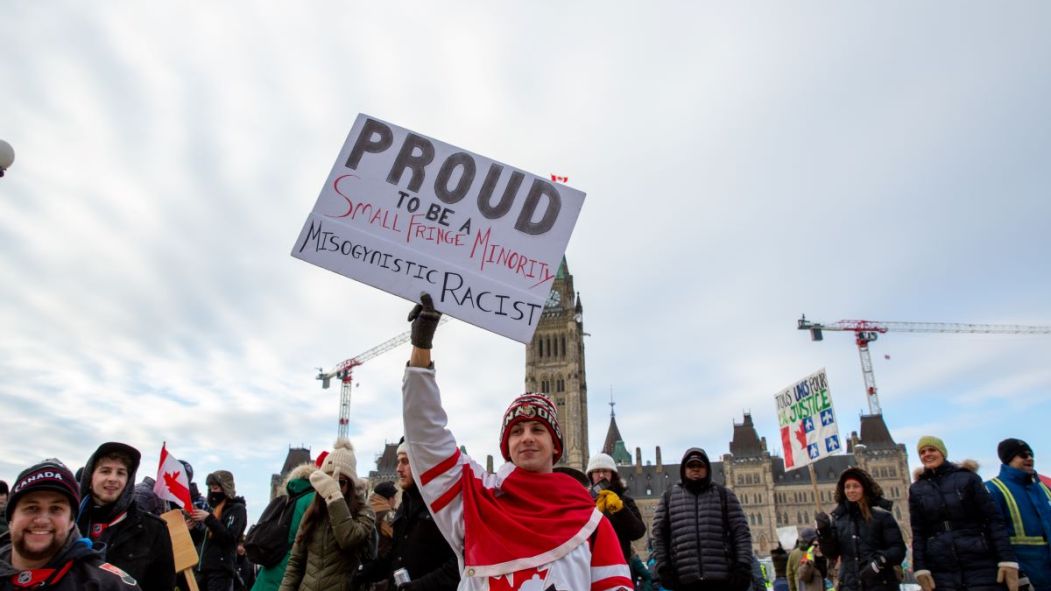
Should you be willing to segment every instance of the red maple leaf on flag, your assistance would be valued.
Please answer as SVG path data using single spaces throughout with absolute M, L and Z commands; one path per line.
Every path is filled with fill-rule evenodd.
M 802 449 L 806 450 L 808 445 L 806 433 L 803 420 L 799 422 L 798 429 L 794 433 Z
M 184 503 L 184 507 L 192 507 L 191 495 L 189 489 L 179 482 L 176 473 L 165 472 L 163 476 L 164 481 L 169 490 Z

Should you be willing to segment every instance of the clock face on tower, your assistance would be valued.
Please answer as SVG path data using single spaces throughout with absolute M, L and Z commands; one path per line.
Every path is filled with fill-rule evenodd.
M 556 308 L 560 305 L 561 299 L 560 293 L 556 290 L 553 289 L 550 293 L 546 302 L 545 307 L 550 309 L 552 308 Z

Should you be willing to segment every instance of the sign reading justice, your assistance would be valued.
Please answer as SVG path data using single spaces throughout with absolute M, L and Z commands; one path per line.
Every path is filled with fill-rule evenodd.
M 424 291 L 431 294 L 439 311 L 526 344 L 531 339 L 585 197 L 582 192 L 363 114 L 356 120 L 324 186 L 293 247 L 292 256 L 413 301 Z

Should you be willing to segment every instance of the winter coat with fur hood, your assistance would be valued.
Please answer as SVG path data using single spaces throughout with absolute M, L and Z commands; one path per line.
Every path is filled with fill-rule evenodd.
M 169 591 L 174 587 L 176 578 L 171 539 L 166 523 L 158 517 L 140 508 L 134 498 L 134 482 L 139 463 L 139 452 L 121 443 L 105 443 L 98 448 L 85 465 L 80 485 L 82 500 L 78 522 L 78 528 L 99 543 L 104 558 L 136 579 L 143 591 Z M 131 457 L 133 465 L 129 467 L 127 483 L 119 498 L 109 505 L 95 506 L 91 491 L 92 478 L 99 458 L 114 451 L 125 453 Z
M 906 554 L 906 547 L 899 527 L 890 510 L 891 504 L 882 497 L 882 488 L 864 471 L 857 468 L 849 468 L 841 474 L 836 490 L 837 508 L 830 514 L 830 528 L 818 528 L 818 540 L 823 554 L 830 560 L 840 559 L 839 578 L 839 590 L 844 591 L 897 591 L 899 584 L 894 567 L 900 565 Z M 869 509 L 869 519 L 864 518 L 859 504 L 845 499 L 844 484 L 849 478 L 862 484 Z
M 291 553 L 291 549 L 304 513 L 307 507 L 313 502 L 315 494 L 309 481 L 309 476 L 315 469 L 315 465 L 311 463 L 306 463 L 291 470 L 285 480 L 283 488 L 284 496 L 293 497 L 301 495 L 297 498 L 288 535 L 289 550 L 285 557 L 279 563 L 269 567 L 261 567 L 251 591 L 277 591 L 280 587 Z
M 692 448 L 687 450 L 680 465 L 681 482 L 676 484 L 666 493 L 658 505 L 653 522 L 654 551 L 658 575 L 664 583 L 672 583 L 679 589 L 709 582 L 725 582 L 734 581 L 747 585 L 751 580 L 752 548 L 749 526 L 739 502 L 734 493 L 711 480 L 711 464 L 703 450 Z M 686 457 L 699 452 L 708 466 L 707 476 L 699 481 L 688 480 L 685 475 Z M 724 520 L 722 494 L 720 488 L 725 492 L 726 516 Z M 724 531 L 724 523 L 729 526 L 729 531 Z
M 998 564 L 1002 562 L 1015 563 L 1015 556 L 1009 542 L 1006 525 L 977 472 L 973 461 L 959 465 L 946 461 L 937 468 L 923 471 L 909 488 L 909 503 L 913 541 L 913 568 L 915 573 L 930 572 L 939 591 L 950 591 L 966 589 L 970 591 L 991 591 L 1003 588 L 996 581 Z

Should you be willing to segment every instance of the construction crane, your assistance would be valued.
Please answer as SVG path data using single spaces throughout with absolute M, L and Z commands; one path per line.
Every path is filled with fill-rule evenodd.
M 1051 326 L 1005 325 L 918 322 L 842 320 L 829 324 L 814 323 L 807 320 L 804 314 L 798 321 L 797 329 L 810 331 L 812 341 L 823 341 L 823 331 L 846 331 L 855 333 L 855 341 L 858 348 L 870 414 L 881 414 L 877 391 L 868 344 L 877 340 L 878 336 L 887 332 L 936 333 L 1018 334 L 1051 334 Z
M 404 343 L 408 342 L 411 336 L 411 331 L 406 331 L 354 357 L 337 364 L 331 371 L 325 372 L 320 368 L 316 379 L 321 380 L 323 389 L 329 388 L 333 378 L 339 378 L 342 383 L 341 390 L 338 435 L 339 439 L 348 437 L 350 405 L 353 369 L 378 356 L 390 351 Z M 443 316 L 438 325 L 445 323 L 449 317 Z

